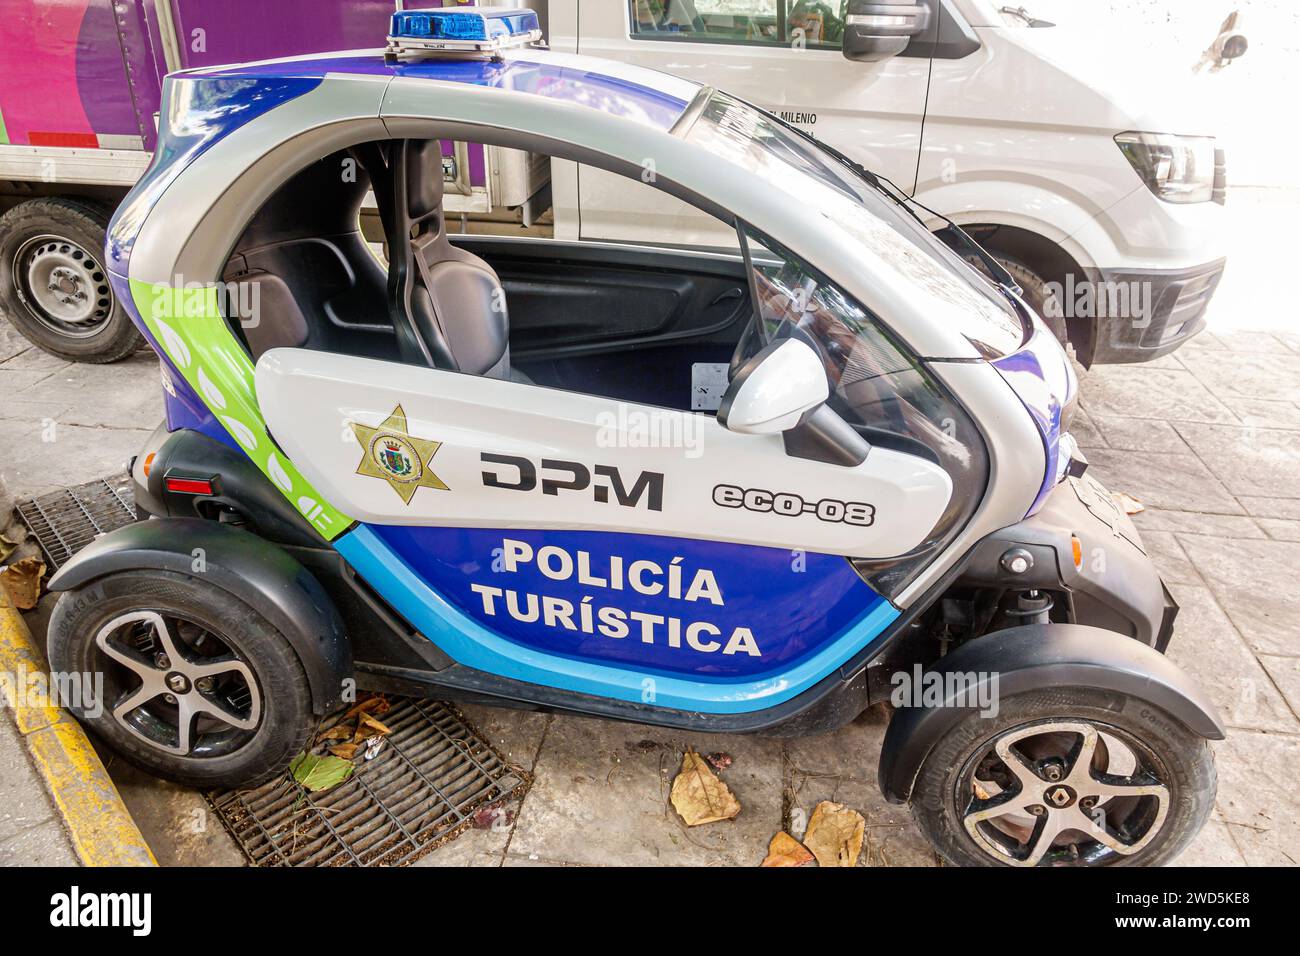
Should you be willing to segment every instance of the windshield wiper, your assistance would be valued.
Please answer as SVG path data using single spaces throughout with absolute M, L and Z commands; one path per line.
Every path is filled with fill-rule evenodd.
M 946 235 L 959 244 L 971 255 L 978 259 L 998 286 L 1015 296 L 1023 295 L 1023 290 L 1006 269 L 963 229 L 948 217 L 928 207 L 909 196 L 887 178 L 874 173 L 839 150 L 792 124 L 783 124 L 821 149 L 883 195 L 890 199 L 928 231 L 925 221 L 912 207 L 918 207 L 944 223 L 944 227 L 931 233 L 943 241 Z M 946 242 L 951 249 L 954 242 Z

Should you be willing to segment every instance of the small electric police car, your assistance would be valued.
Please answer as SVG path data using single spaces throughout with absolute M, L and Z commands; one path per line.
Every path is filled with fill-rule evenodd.
M 878 769 L 885 796 L 912 806 L 920 826 L 947 860 L 964 864 L 1085 865 L 1165 862 L 1185 847 L 1205 821 L 1216 791 L 1209 741 L 1225 731 L 1206 695 L 1163 655 L 1177 611 L 1128 519 L 1090 475 L 1067 432 L 1077 384 L 1065 354 L 1008 277 L 952 227 L 936 239 L 888 185 L 840 154 L 726 92 L 620 64 L 540 49 L 531 12 L 472 9 L 397 13 L 387 48 L 190 71 L 169 77 L 157 158 L 113 219 L 105 255 L 114 288 L 162 359 L 167 418 L 131 466 L 143 520 L 97 540 L 60 571 L 48 651 L 57 671 L 103 673 L 102 709 L 80 713 L 120 753 L 157 774 L 198 787 L 254 784 L 284 770 L 320 716 L 358 687 L 594 715 L 701 732 L 809 734 L 841 727 L 876 702 L 895 706 Z M 629 192 L 658 188 L 736 228 L 738 255 L 545 239 L 449 235 L 444 214 L 444 155 L 455 140 L 559 158 L 555 202 L 584 175 L 623 175 Z M 358 214 L 371 193 L 386 237 L 381 255 L 362 237 Z M 872 756 L 845 752 L 845 764 L 859 773 Z

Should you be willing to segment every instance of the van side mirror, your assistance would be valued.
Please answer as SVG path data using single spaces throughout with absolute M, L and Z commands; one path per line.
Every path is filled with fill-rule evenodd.
M 910 3 L 873 0 L 848 0 L 845 18 L 842 52 L 847 59 L 855 61 L 880 61 L 901 53 L 913 37 L 923 34 L 930 27 L 932 12 L 927 0 Z
M 717 413 L 718 421 L 731 431 L 748 434 L 780 434 L 799 425 L 808 414 L 827 401 L 830 394 L 826 371 L 816 351 L 807 343 L 795 338 L 787 338 L 769 344 L 743 364 L 730 383 Z

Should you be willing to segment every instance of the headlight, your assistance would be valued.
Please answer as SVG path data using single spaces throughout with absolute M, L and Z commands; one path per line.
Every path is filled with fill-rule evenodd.
M 1215 169 L 1215 141 L 1213 137 L 1197 137 L 1141 132 L 1124 132 L 1115 137 L 1117 144 L 1146 184 L 1157 197 L 1168 202 L 1191 203 L 1211 200 L 1213 194 Z

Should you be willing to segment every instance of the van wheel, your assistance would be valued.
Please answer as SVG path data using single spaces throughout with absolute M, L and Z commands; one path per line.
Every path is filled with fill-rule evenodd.
M 1067 343 L 1068 335 L 1064 313 L 1059 297 L 1052 292 L 1047 281 L 1021 262 L 995 253 L 994 258 L 1009 272 L 1022 289 L 1024 300 L 1043 320 L 1064 347 Z
M 260 613 L 203 580 L 170 572 L 125 571 L 111 574 L 61 595 L 51 619 L 47 649 L 53 673 L 75 677 L 80 697 L 63 704 L 124 757 L 153 774 L 196 788 L 255 786 L 283 772 L 303 748 L 312 727 L 312 701 L 304 669 L 288 642 Z
M 918 824 L 948 863 L 970 866 L 1109 866 L 1160 865 L 1176 857 L 1200 831 L 1213 806 L 1217 778 L 1209 743 L 1167 716 L 1157 717 L 1151 706 L 1116 707 L 1115 696 L 1077 687 L 1014 695 L 1002 701 L 996 718 L 972 713 L 956 724 L 929 754 L 914 784 L 911 809 Z
M 15 327 L 36 346 L 65 360 L 94 363 L 113 362 L 132 354 L 144 341 L 114 294 L 102 262 L 110 213 L 96 204 L 71 198 L 44 198 L 21 202 L 0 217 L 0 305 Z

